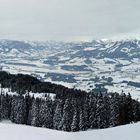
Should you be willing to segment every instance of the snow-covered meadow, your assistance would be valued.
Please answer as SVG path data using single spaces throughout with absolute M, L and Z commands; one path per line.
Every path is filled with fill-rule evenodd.
M 140 123 L 126 125 L 113 128 L 104 129 L 98 130 L 92 130 L 84 132 L 79 132 L 71 133 L 59 131 L 43 128 L 38 128 L 29 126 L 13 124 L 9 121 L 4 121 L 0 123 L 0 134 L 1 140 L 86 140 L 84 139 L 91 140 L 139 140 L 140 138 L 140 132 L 139 134 L 140 127 Z

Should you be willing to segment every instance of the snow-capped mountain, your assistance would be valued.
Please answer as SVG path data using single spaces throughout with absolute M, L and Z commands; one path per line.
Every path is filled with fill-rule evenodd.
M 85 59 L 92 58 L 106 58 L 104 57 L 111 58 L 124 58 L 129 59 L 136 58 L 140 58 L 139 51 L 140 53 L 140 41 L 138 40 L 127 40 L 125 41 L 95 41 L 83 43 L 76 45 L 78 46 L 73 46 L 69 51 L 62 54 L 60 52 L 60 55 L 68 55 L 72 58 L 76 57 L 87 58 Z
M 140 50 L 140 42 L 139 40 L 135 40 L 115 41 L 109 41 L 95 40 L 91 42 L 69 43 L 60 42 L 50 41 L 45 42 L 33 41 L 35 42 L 29 41 L 23 41 L 5 40 L 0 40 L 0 56 L 6 55 L 5 56 L 26 57 L 31 57 L 39 56 L 43 55 L 45 57 L 43 54 L 48 54 L 48 55 L 52 54 L 52 56 L 69 56 L 70 58 L 79 57 L 83 58 L 87 58 L 87 59 L 92 57 L 95 58 L 105 58 L 103 57 L 112 58 L 126 58 L 130 59 L 135 58 L 139 58 L 140 56 L 139 54 Z M 48 57 L 47 55 L 45 56 Z
M 37 42 L 33 41 L 35 42 L 29 41 L 24 41 L 8 40 L 0 40 L 0 57 L 5 57 L 5 58 L 9 57 L 20 58 L 25 58 L 25 57 L 29 58 L 34 57 L 34 58 L 36 57 L 38 58 L 47 57 L 47 55 L 53 53 L 61 51 L 62 45 L 63 47 L 63 49 L 70 47 L 70 44 L 65 43 L 61 42 L 49 41 L 45 42 L 41 42 L 35 41 Z

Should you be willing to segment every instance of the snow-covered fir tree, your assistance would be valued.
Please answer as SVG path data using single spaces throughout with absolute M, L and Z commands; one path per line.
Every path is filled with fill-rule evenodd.
M 71 120 L 72 116 L 71 111 L 71 106 L 70 99 L 66 99 L 64 105 L 63 111 L 63 115 L 61 121 L 59 125 L 60 125 L 60 129 L 64 131 L 71 131 L 71 126 L 72 118 Z
M 77 105 L 76 100 L 76 98 L 72 99 L 73 115 L 71 126 L 71 131 L 76 132 L 74 131 L 79 131 L 79 124 L 78 126 L 79 122 L 79 118 Z
M 60 130 L 61 124 L 60 125 L 63 115 L 63 105 L 64 103 L 62 99 L 56 99 L 56 107 L 54 112 L 53 121 L 53 128 L 57 130 Z
M 40 103 L 41 99 L 37 98 L 35 99 L 34 100 L 32 105 L 31 114 L 31 125 L 34 126 L 41 126 L 40 121 L 40 117 L 39 113 L 40 109 Z
M 44 127 L 49 128 L 53 128 L 53 121 L 52 106 L 52 101 L 49 99 L 45 99 L 47 100 L 41 100 L 41 104 L 39 113 L 41 126 Z
M 113 127 L 119 125 L 119 95 L 116 93 L 115 93 L 111 95 L 110 102 L 110 114 L 109 127 Z

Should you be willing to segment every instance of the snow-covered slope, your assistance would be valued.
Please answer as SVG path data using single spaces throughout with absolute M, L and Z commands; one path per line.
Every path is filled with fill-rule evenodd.
M 133 124 L 106 129 L 100 130 L 94 130 L 83 132 L 69 133 L 60 131 L 52 130 L 44 128 L 37 128 L 29 126 L 12 124 L 13 123 L 7 122 L 3 122 L 1 123 L 0 124 L 0 139 L 3 140 L 86 140 L 84 139 L 91 140 L 139 140 L 140 138 L 140 132 L 139 134 L 140 127 L 140 123 Z
M 60 52 L 63 45 L 63 50 L 67 49 L 67 48 L 71 47 L 72 44 L 68 43 L 59 42 L 51 41 L 41 42 L 37 41 L 31 42 L 33 41 L 24 41 L 8 40 L 0 40 L 0 58 L 29 58 L 38 59 L 43 57 L 47 57 L 48 55 Z

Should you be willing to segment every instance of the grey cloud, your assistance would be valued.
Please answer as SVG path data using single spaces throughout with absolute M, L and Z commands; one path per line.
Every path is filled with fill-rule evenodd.
M 116 0 L 118 1 L 110 0 L 23 0 L 0 0 L 0 38 L 20 39 L 39 40 L 81 40 L 92 39 L 109 38 L 114 36 L 127 35 L 131 36 L 132 35 L 138 35 L 140 32 L 140 0 Z

